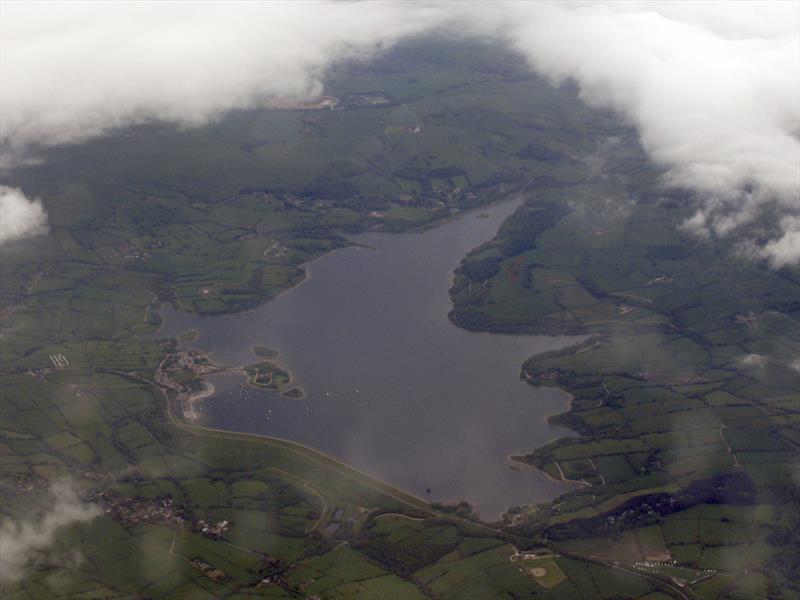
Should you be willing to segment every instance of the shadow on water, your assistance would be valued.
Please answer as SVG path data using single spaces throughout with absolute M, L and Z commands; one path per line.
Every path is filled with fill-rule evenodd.
M 478 506 L 483 519 L 495 519 L 509 506 L 546 500 L 567 489 L 536 471 L 512 469 L 507 455 L 526 452 L 568 432 L 547 424 L 544 416 L 568 409 L 568 395 L 557 390 L 532 388 L 519 379 L 520 364 L 529 356 L 573 344 L 576 338 L 483 334 L 464 331 L 449 323 L 451 273 L 468 251 L 492 237 L 503 220 L 520 205 L 519 198 L 465 215 L 438 228 L 417 234 L 359 234 L 352 239 L 375 250 L 353 247 L 335 251 L 309 264 L 307 280 L 252 313 L 200 318 L 164 307 L 160 336 L 175 337 L 193 328 L 200 334 L 190 345 L 208 352 L 217 364 L 240 365 L 258 362 L 251 349 L 258 344 L 280 351 L 279 362 L 290 370 L 307 395 L 301 401 L 247 386 L 242 376 L 230 374 L 211 377 L 218 393 L 206 400 L 203 409 L 211 427 L 283 437 L 319 449 L 396 486 L 431 500 L 465 499 Z

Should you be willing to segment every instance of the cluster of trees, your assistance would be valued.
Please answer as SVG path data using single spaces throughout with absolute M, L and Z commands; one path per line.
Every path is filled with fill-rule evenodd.
M 481 252 L 478 257 L 470 256 L 464 259 L 460 268 L 461 272 L 473 281 L 481 282 L 491 277 L 498 272 L 500 263 L 505 259 L 516 256 L 528 250 L 535 248 L 537 237 L 543 232 L 553 227 L 569 210 L 561 204 L 548 204 L 543 206 L 529 207 L 523 207 L 515 213 L 503 224 L 498 237 L 499 241 L 498 252 L 487 255 Z M 530 284 L 530 275 L 525 271 L 526 276 L 522 279 Z
M 512 215 L 504 224 L 500 231 L 500 251 L 505 258 L 516 256 L 521 253 L 535 248 L 537 237 L 545 231 L 555 226 L 558 221 L 569 211 L 561 202 L 533 207 L 524 207 Z
M 621 530 L 642 527 L 656 523 L 663 516 L 682 511 L 700 504 L 724 504 L 738 506 L 750 506 L 755 504 L 757 492 L 755 485 L 748 475 L 740 471 L 695 481 L 676 494 L 663 493 L 647 494 L 632 498 L 613 510 L 591 518 L 576 519 L 549 527 L 544 531 L 549 539 L 558 540 L 590 536 L 612 536 Z

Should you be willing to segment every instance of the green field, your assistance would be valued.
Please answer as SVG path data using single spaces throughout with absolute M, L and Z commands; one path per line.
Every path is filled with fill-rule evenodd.
M 795 362 L 800 352 L 800 273 L 796 267 L 775 271 L 740 258 L 732 245 L 704 243 L 681 230 L 681 223 L 693 210 L 692 202 L 659 188 L 654 170 L 625 147 L 605 154 L 606 168 L 620 175 L 611 182 L 606 176 L 538 194 L 506 222 L 496 238 L 469 253 L 458 271 L 451 293 L 454 304 L 451 319 L 460 326 L 482 331 L 590 334 L 589 338 L 571 349 L 530 358 L 521 368 L 521 377 L 534 386 L 558 386 L 573 394 L 571 410 L 550 420 L 578 432 L 577 436 L 560 439 L 517 459 L 542 469 L 555 478 L 586 484 L 549 505 L 507 515 L 514 532 L 545 536 L 563 550 L 611 561 L 673 560 L 689 568 L 730 573 L 759 573 L 751 577 L 733 579 L 718 589 L 709 582 L 699 584 L 704 598 L 730 592 L 731 597 L 795 597 L 800 591 L 796 577 L 798 546 L 787 541 L 798 524 L 800 509 L 796 475 L 800 457 L 800 382 Z
M 543 557 L 541 558 L 522 560 L 518 561 L 519 568 L 545 589 L 551 589 L 566 581 L 567 577 L 552 557 Z
M 0 516 L 7 539 L 23 538 L 10 522 L 34 529 L 59 501 L 48 491 L 66 479 L 83 506 L 98 505 L 98 515 L 57 528 L 52 538 L 30 547 L 24 561 L 2 575 L 5 598 L 442 598 L 682 598 L 674 577 L 713 570 L 715 575 L 689 586 L 697 598 L 797 597 L 800 433 L 800 399 L 793 362 L 800 354 L 800 277 L 796 270 L 771 271 L 736 258 L 729 248 L 699 243 L 679 228 L 693 205 L 679 194 L 667 194 L 628 128 L 611 115 L 587 109 L 569 84 L 555 87 L 532 75 L 520 59 L 488 45 L 432 41 L 402 44 L 371 64 L 340 64 L 329 76 L 327 94 L 383 93 L 388 105 L 332 111 L 266 110 L 236 112 L 207 127 L 181 130 L 151 123 L 84 144 L 52 150 L 43 163 L 15 171 L 12 183 L 47 202 L 51 234 L 4 247 L 0 260 Z M 166 303 L 198 315 L 228 313 L 256 307 L 304 278 L 303 264 L 347 243 L 347 233 L 371 230 L 397 232 L 433 226 L 463 210 L 504 199 L 524 188 L 528 200 L 492 240 L 466 256 L 452 287 L 454 323 L 475 330 L 593 334 L 574 349 L 530 358 L 520 372 L 533 385 L 561 386 L 574 395 L 572 410 L 552 420 L 578 433 L 518 458 L 552 475 L 585 483 L 547 505 L 515 508 L 502 526 L 490 527 L 420 500 L 303 446 L 279 440 L 211 430 L 176 419 L 173 392 L 154 380 L 158 366 L 175 355 L 175 340 L 157 339 L 158 308 Z M 544 577 L 533 577 L 509 559 L 519 550 L 547 547 Z M 253 383 L 283 389 L 290 376 L 272 363 L 251 366 Z M 653 571 L 635 569 L 634 563 L 663 557 L 677 564 Z M 190 386 L 194 375 L 173 372 L 172 380 Z M 589 168 L 601 153 L 607 178 Z

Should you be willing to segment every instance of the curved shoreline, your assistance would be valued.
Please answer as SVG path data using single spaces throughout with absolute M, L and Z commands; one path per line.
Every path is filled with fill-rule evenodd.
M 331 470 L 364 486 L 416 510 L 425 513 L 433 518 L 441 518 L 457 521 L 467 527 L 473 527 L 495 535 L 509 535 L 509 533 L 493 527 L 488 522 L 471 520 L 446 512 L 438 511 L 427 501 L 409 492 L 403 490 L 343 462 L 336 458 L 308 446 L 282 438 L 260 434 L 230 431 L 184 422 L 171 411 L 171 402 L 167 399 L 169 419 L 176 427 L 191 434 L 242 440 L 279 447 L 294 453 L 305 459 Z
M 173 293 L 176 301 L 164 300 L 158 303 L 158 308 L 154 311 L 161 319 L 158 328 L 150 335 L 157 336 L 164 325 L 164 321 L 159 312 L 164 304 L 169 303 L 176 310 L 180 310 L 186 314 L 200 317 L 243 316 L 250 314 L 262 308 L 265 304 L 298 287 L 311 278 L 312 272 L 311 265 L 319 259 L 337 251 L 350 248 L 375 251 L 379 252 L 379 249 L 355 240 L 348 236 L 364 235 L 374 233 L 393 236 L 412 235 L 418 235 L 448 224 L 460 218 L 468 216 L 481 210 L 485 210 L 507 202 L 519 200 L 525 201 L 522 195 L 534 180 L 528 180 L 523 187 L 511 194 L 511 196 L 464 210 L 455 214 L 450 214 L 429 222 L 417 228 L 394 232 L 385 230 L 375 231 L 368 230 L 352 233 L 345 233 L 337 234 L 348 243 L 332 248 L 308 260 L 295 265 L 303 274 L 301 279 L 260 302 L 254 306 L 238 311 L 209 314 L 205 314 L 190 310 L 182 310 L 177 307 L 177 296 Z M 462 329 L 469 330 L 461 326 L 456 325 Z
M 493 235 L 497 235 L 497 231 L 501 228 L 503 223 L 523 205 L 526 198 L 524 189 L 514 193 L 511 199 L 507 197 L 489 205 L 483 205 L 456 215 L 451 215 L 451 218 L 445 219 L 432 226 L 424 229 L 431 229 L 462 218 L 468 219 L 470 215 L 485 213 L 488 206 L 496 206 L 495 213 L 495 219 L 491 222 L 495 226 L 486 238 L 479 239 L 491 240 Z M 361 244 L 357 236 L 356 238 L 346 238 L 347 244 L 334 248 L 311 260 L 304 264 L 303 277 L 289 287 L 276 294 L 269 299 L 265 303 L 278 297 L 282 294 L 295 289 L 310 279 L 314 273 L 316 259 L 331 255 L 336 250 L 341 250 L 347 248 L 363 249 L 365 245 Z M 552 496 L 548 493 L 546 497 L 538 498 L 539 493 L 526 497 L 500 497 L 496 498 L 497 513 L 501 513 L 508 509 L 510 505 L 519 503 L 526 504 L 535 504 L 548 501 L 569 491 L 568 489 L 557 489 L 552 491 Z M 313 448 L 287 438 L 281 438 L 267 435 L 253 434 L 237 431 L 236 423 L 233 423 L 234 427 L 230 429 L 219 429 L 211 427 L 204 427 L 207 431 L 220 434 L 224 433 L 228 435 L 238 434 L 246 437 L 253 436 L 259 439 L 272 439 L 282 444 L 294 444 L 309 451 L 320 452 Z M 512 456 L 525 454 L 528 450 L 522 450 L 518 448 L 527 448 L 528 444 L 523 440 L 521 445 L 518 440 L 513 443 L 514 453 L 506 455 L 506 465 L 513 465 L 533 467 L 539 472 L 544 474 L 547 479 L 563 485 L 569 483 L 552 478 L 547 472 L 539 468 L 519 460 L 514 460 Z M 559 405 L 556 409 L 555 414 L 561 414 L 570 410 L 572 398 L 568 392 L 561 390 L 566 393 L 566 398 L 557 398 Z M 468 331 L 472 334 L 483 334 L 497 337 L 506 335 L 502 332 L 488 331 L 476 332 L 453 323 L 450 318 L 448 324 L 464 331 Z M 253 308 L 240 312 L 217 316 L 221 317 L 228 316 L 246 316 L 264 307 L 261 307 Z M 568 430 L 553 432 L 544 443 L 548 443 L 566 434 Z M 399 235 L 408 238 L 418 237 L 419 232 L 405 231 L 392 234 L 395 236 Z M 558 340 L 558 344 L 576 345 L 583 341 L 579 338 L 575 340 L 570 339 Z M 534 415 L 537 419 L 549 424 L 551 415 L 539 415 Z M 329 456 L 328 458 L 345 467 L 353 468 L 340 460 Z M 455 276 L 453 271 L 457 268 L 450 265 L 450 287 Z M 197 415 L 190 411 L 185 417 L 192 417 L 190 421 L 195 421 Z M 244 367 L 233 367 L 234 370 L 242 371 L 249 383 Z M 282 361 L 273 359 L 269 361 L 274 363 L 283 368 Z M 483 225 L 483 229 L 479 228 L 480 233 L 486 233 L 487 227 Z M 418 501 L 427 502 L 418 496 L 411 494 Z M 193 422 L 187 426 L 196 427 L 203 427 Z M 451 297 L 449 305 L 452 310 L 453 305 Z M 212 394 L 203 394 L 201 398 L 205 398 Z M 556 338 L 564 336 L 553 335 L 548 337 Z M 533 445 L 537 447 L 544 444 L 537 443 Z M 526 353 L 523 361 L 530 356 Z M 497 468 L 503 469 L 502 462 Z M 391 232 L 381 232 L 381 236 Z M 236 327 L 242 327 L 241 321 Z M 391 485 L 384 482 L 380 482 L 385 485 Z M 461 252 L 457 252 L 458 256 L 461 256 Z M 536 477 L 532 473 L 529 477 Z M 546 485 L 543 489 L 549 489 Z M 199 313 L 188 313 L 197 315 Z M 292 376 L 290 383 L 294 380 Z M 262 386 L 252 386 L 258 388 Z
M 215 394 L 216 390 L 215 386 L 210 382 L 204 379 L 200 379 L 204 385 L 204 389 L 188 396 L 185 400 L 185 405 L 186 407 L 183 411 L 184 418 L 194 422 L 200 419 L 202 415 L 195 405 L 200 401 Z
M 334 469 L 343 475 L 355 480 L 380 493 L 385 494 L 405 504 L 437 516 L 442 516 L 433 509 L 427 501 L 355 468 L 332 456 L 298 442 L 282 438 L 260 434 L 219 429 L 185 421 L 176 414 L 174 408 L 177 398 L 170 398 L 169 391 L 175 389 L 159 381 L 117 369 L 107 369 L 107 371 L 152 387 L 161 392 L 165 400 L 167 417 L 174 426 L 193 435 L 211 435 L 260 442 L 286 449 L 327 468 Z
M 167 416 L 171 423 L 180 430 L 199 436 L 208 436 L 235 439 L 275 446 L 294 453 L 303 458 L 331 470 L 364 486 L 416 510 L 427 514 L 434 518 L 443 518 L 456 521 L 465 526 L 477 528 L 496 536 L 504 533 L 484 522 L 467 519 L 445 512 L 438 511 L 427 501 L 413 494 L 375 477 L 325 453 L 303 444 L 282 438 L 260 434 L 225 430 L 187 422 L 176 415 L 173 409 L 174 400 L 169 397 L 168 387 L 147 378 L 111 369 L 111 371 L 154 387 L 161 392 L 165 399 Z
M 433 509 L 429 501 L 372 475 L 353 466 L 334 456 L 300 442 L 276 436 L 216 428 L 199 424 L 202 413 L 195 411 L 194 404 L 217 393 L 216 387 L 201 375 L 211 374 L 232 374 L 244 376 L 248 385 L 252 385 L 244 367 L 234 367 L 208 373 L 201 374 L 199 380 L 204 383 L 205 389 L 183 400 L 189 405 L 189 410 L 184 410 L 182 417 L 175 414 L 173 408 L 175 400 L 181 402 L 180 398 L 171 399 L 166 397 L 170 420 L 179 428 L 197 434 L 201 432 L 268 443 L 294 451 L 319 464 L 334 463 L 326 466 L 355 473 L 360 478 L 366 478 L 392 490 L 392 493 L 382 492 L 399 501 L 397 494 L 408 497 L 424 505 L 427 512 L 442 516 Z M 511 453 L 505 456 L 509 464 L 508 468 L 516 467 L 522 470 L 532 470 L 541 473 L 550 481 L 575 488 L 581 485 L 592 486 L 588 482 L 572 480 L 566 478 L 558 479 L 543 469 L 523 460 L 525 454 Z M 569 412 L 574 396 L 565 389 L 555 386 L 531 386 L 543 389 L 557 390 L 567 396 L 566 410 L 542 416 L 548 423 L 551 417 Z M 550 439 L 547 443 L 560 439 L 563 434 Z M 365 483 L 369 488 L 380 491 L 372 485 Z M 166 395 L 167 391 L 159 385 L 159 389 Z M 485 524 L 491 522 L 481 520 L 478 515 L 479 522 Z M 570 491 L 565 489 L 559 496 Z M 530 384 L 529 380 L 522 378 L 526 383 Z M 559 426 L 566 431 L 573 430 Z M 284 397 L 283 393 L 272 390 Z M 476 522 L 466 519 L 470 523 Z M 579 346 L 580 342 L 573 347 Z

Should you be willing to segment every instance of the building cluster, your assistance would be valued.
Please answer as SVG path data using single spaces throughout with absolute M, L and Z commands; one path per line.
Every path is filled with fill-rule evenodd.
M 148 260 L 151 256 L 149 252 L 144 252 L 135 247 L 131 245 L 122 247 L 118 253 L 119 254 L 120 252 L 125 260 Z
M 734 317 L 734 323 L 742 325 L 750 326 L 758 320 L 758 317 L 751 311 L 747 312 L 749 313 L 739 314 Z
M 56 369 L 49 367 L 45 367 L 43 368 L 38 368 L 29 370 L 29 372 L 33 377 L 43 379 L 47 378 L 47 376 L 54 373 Z
M 181 527 L 187 521 L 181 509 L 175 506 L 171 498 L 149 499 L 119 497 L 100 491 L 86 494 L 85 500 L 97 503 L 105 513 L 126 527 L 136 526 L 142 524 L 157 524 Z
M 49 358 L 51 362 L 56 369 L 61 369 L 69 367 L 70 363 L 66 357 L 61 353 L 54 354 L 50 354 Z
M 206 521 L 201 519 L 192 524 L 193 530 L 198 532 L 205 536 L 214 539 L 220 539 L 224 533 L 228 531 L 229 527 L 229 522 L 225 520 L 220 521 L 215 524 Z

